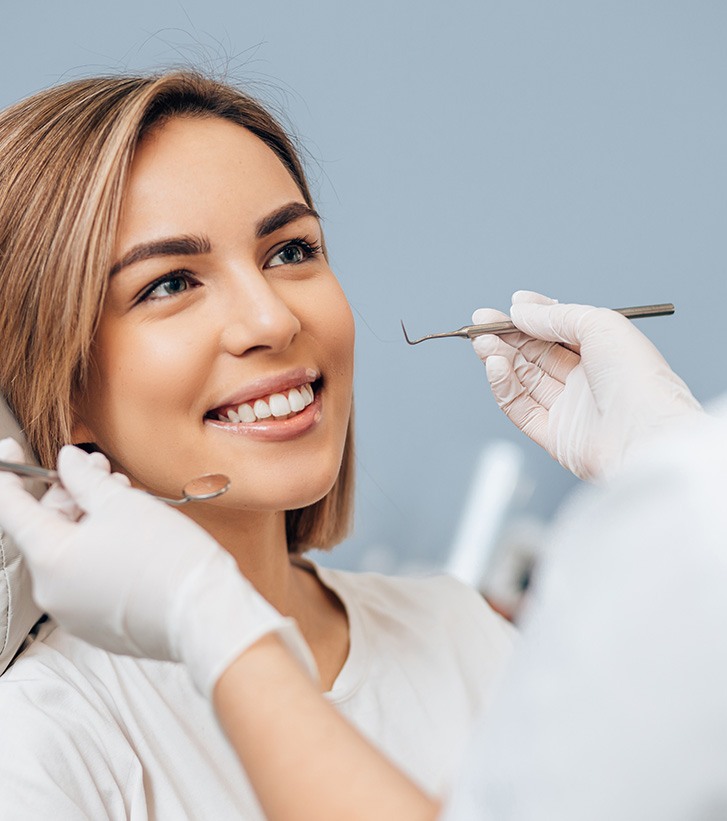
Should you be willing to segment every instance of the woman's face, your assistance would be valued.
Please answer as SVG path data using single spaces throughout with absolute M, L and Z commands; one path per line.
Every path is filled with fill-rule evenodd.
M 232 479 L 231 490 L 216 503 L 230 508 L 280 510 L 308 505 L 329 491 L 339 469 L 351 407 L 354 328 L 348 303 L 323 254 L 321 225 L 279 159 L 262 141 L 240 126 L 222 119 L 179 117 L 151 132 L 140 144 L 132 166 L 116 243 L 115 263 L 94 346 L 94 368 L 87 393 L 79 404 L 75 441 L 93 441 L 135 485 L 175 496 L 189 479 L 207 473 L 224 473 Z

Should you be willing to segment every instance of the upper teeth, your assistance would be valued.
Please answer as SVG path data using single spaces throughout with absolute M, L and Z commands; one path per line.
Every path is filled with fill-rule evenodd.
M 249 423 L 271 417 L 280 418 L 299 412 L 312 403 L 314 396 L 313 390 L 310 384 L 305 384 L 297 388 L 290 389 L 286 394 L 276 393 L 264 398 L 255 400 L 252 404 L 245 403 L 236 408 L 231 408 L 224 414 L 218 412 L 217 416 L 220 421 L 236 423 L 240 422 Z

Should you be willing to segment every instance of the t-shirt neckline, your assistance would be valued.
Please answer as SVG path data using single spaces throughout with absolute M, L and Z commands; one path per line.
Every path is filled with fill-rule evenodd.
M 325 698 L 336 705 L 351 697 L 364 682 L 369 662 L 369 645 L 365 623 L 359 603 L 353 593 L 346 584 L 346 574 L 342 571 L 321 567 L 307 558 L 296 557 L 295 564 L 315 574 L 321 583 L 338 597 L 347 616 L 349 637 L 349 648 L 347 656 L 330 690 L 324 693 Z

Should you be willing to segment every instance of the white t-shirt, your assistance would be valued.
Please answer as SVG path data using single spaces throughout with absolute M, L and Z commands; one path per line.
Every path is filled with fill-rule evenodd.
M 184 667 L 173 663 L 116 656 L 89 645 L 48 622 L 35 641 L 0 679 L 0 820 L 19 821 L 26 819 L 196 819 L 263 818 L 260 808 L 236 756 L 219 727 L 209 702 L 197 693 Z M 321 581 L 338 595 L 348 614 L 351 644 L 348 657 L 327 698 L 426 791 L 440 794 L 452 779 L 472 720 L 486 705 L 512 648 L 513 630 L 473 590 L 450 578 L 406 579 L 317 568 Z

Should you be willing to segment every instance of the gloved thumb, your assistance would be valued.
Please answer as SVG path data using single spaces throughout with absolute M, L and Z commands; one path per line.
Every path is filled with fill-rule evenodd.
M 513 305 L 520 303 L 535 303 L 545 305 L 557 304 L 558 300 L 533 291 L 525 290 L 519 290 L 514 292 L 511 299 Z
M 604 316 L 609 314 L 609 322 L 629 322 L 610 310 L 572 304 L 540 304 L 532 302 L 526 303 L 517 302 L 511 306 L 511 318 L 515 325 L 522 331 L 530 336 L 543 340 L 578 347 L 594 332 Z
M 64 486 L 81 510 L 88 513 L 106 504 L 123 490 L 122 485 L 110 475 L 110 466 L 107 460 L 95 458 L 76 447 L 68 445 L 62 448 L 58 457 L 58 472 Z

